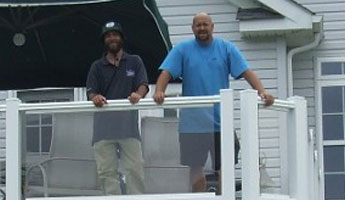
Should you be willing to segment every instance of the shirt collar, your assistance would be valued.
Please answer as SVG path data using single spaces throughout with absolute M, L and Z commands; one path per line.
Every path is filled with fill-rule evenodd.
M 102 58 L 102 64 L 105 65 L 110 65 L 109 61 L 106 59 L 106 54 L 104 54 Z M 123 54 L 120 60 L 127 60 L 127 59 L 129 55 L 129 54 L 124 51 L 123 50 Z

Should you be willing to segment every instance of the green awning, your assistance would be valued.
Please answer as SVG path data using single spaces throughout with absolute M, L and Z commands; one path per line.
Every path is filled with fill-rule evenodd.
M 122 24 L 126 37 L 126 50 L 131 53 L 140 55 L 145 63 L 148 73 L 150 83 L 154 83 L 158 75 L 157 69 L 171 47 L 167 25 L 160 15 L 154 0 L 100 0 L 96 1 L 86 0 L 76 0 L 72 1 L 60 0 L 18 0 L 4 1 L 0 5 L 0 89 L 20 89 L 44 87 L 83 87 L 91 62 L 103 55 L 103 45 L 100 39 L 101 26 L 107 21 L 116 19 Z

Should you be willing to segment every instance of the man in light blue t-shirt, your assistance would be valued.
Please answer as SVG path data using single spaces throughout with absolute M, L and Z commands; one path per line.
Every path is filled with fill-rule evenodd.
M 162 71 L 156 83 L 156 90 L 153 98 L 159 104 L 164 103 L 165 94 L 165 90 L 170 79 L 182 78 L 182 96 L 194 96 L 217 95 L 221 89 L 229 88 L 229 74 L 236 79 L 244 77 L 251 86 L 258 91 L 258 95 L 264 100 L 267 106 L 273 104 L 274 98 L 266 92 L 261 82 L 254 72 L 250 70 L 246 61 L 236 46 L 229 41 L 213 37 L 213 31 L 214 25 L 210 16 L 206 13 L 201 12 L 194 16 L 192 29 L 196 39 L 193 39 L 181 42 L 171 50 L 159 68 Z M 209 108 L 190 108 L 181 110 L 179 127 L 180 137 L 181 164 L 188 165 L 191 169 L 190 180 L 193 192 L 201 192 L 206 190 L 206 180 L 203 169 L 209 152 L 212 156 L 213 165 L 216 171 L 220 173 L 220 115 L 219 104 Z

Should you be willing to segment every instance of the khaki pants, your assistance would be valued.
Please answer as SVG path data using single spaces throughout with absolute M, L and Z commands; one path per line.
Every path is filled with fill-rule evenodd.
M 118 172 L 120 164 L 121 173 L 125 176 L 127 194 L 140 194 L 144 193 L 144 174 L 142 153 L 140 141 L 134 138 L 125 138 L 127 139 L 111 140 L 102 140 L 94 144 L 95 158 L 97 165 L 97 172 L 103 189 L 106 195 L 110 195 L 121 194 L 120 185 L 120 181 Z M 117 152 L 117 144 L 120 148 L 120 159 L 118 159 Z

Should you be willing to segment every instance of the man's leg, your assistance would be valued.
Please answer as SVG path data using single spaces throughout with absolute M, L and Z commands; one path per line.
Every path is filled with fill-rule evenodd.
M 125 175 L 126 181 L 127 193 L 130 194 L 141 194 L 145 192 L 144 174 L 144 170 L 143 163 L 144 165 L 142 154 L 141 144 L 139 140 L 135 138 L 126 138 L 128 139 L 123 139 L 119 140 L 120 148 L 120 152 L 121 156 L 120 160 L 124 175 Z
M 190 172 L 190 182 L 192 186 L 192 192 L 204 192 L 206 191 L 207 183 L 206 178 L 204 172 L 204 168 L 202 167 L 191 167 Z
M 217 188 L 216 194 L 221 194 L 222 189 L 221 170 L 221 151 L 220 153 L 221 145 L 220 136 L 220 132 L 216 132 L 215 134 L 214 132 L 214 142 L 213 146 L 209 147 L 211 148 L 211 155 L 213 163 L 213 168 L 214 166 L 215 173 L 218 179 Z
M 218 181 L 217 194 L 221 194 L 222 193 L 222 189 L 221 170 L 221 154 L 220 150 L 221 148 L 220 133 L 218 132 L 216 132 L 214 137 L 215 145 L 214 150 L 215 148 L 214 156 L 213 154 L 211 155 L 215 157 L 214 166 L 214 167 L 218 177 Z M 234 148 L 235 164 L 239 163 L 238 162 L 238 156 L 240 148 L 240 144 L 235 130 L 234 132 L 234 144 L 235 150 Z
M 96 160 L 98 177 L 101 183 L 102 188 L 104 191 L 105 195 L 110 195 L 121 194 L 120 186 L 120 182 L 118 176 L 118 162 L 116 152 L 115 141 L 113 140 L 102 140 L 94 144 L 95 160 Z
M 221 183 L 222 185 L 221 174 L 221 170 L 217 170 L 219 171 L 216 171 L 218 178 L 218 183 L 217 192 L 216 193 L 220 195 L 222 192 L 222 187 Z
M 183 165 L 188 165 L 190 168 L 190 183 L 192 192 L 205 192 L 207 187 L 206 178 L 204 172 L 204 166 L 206 162 L 208 156 L 209 148 L 210 137 L 213 137 L 213 134 L 204 133 L 200 134 L 190 133 L 181 133 L 179 136 L 180 145 L 181 163 Z

